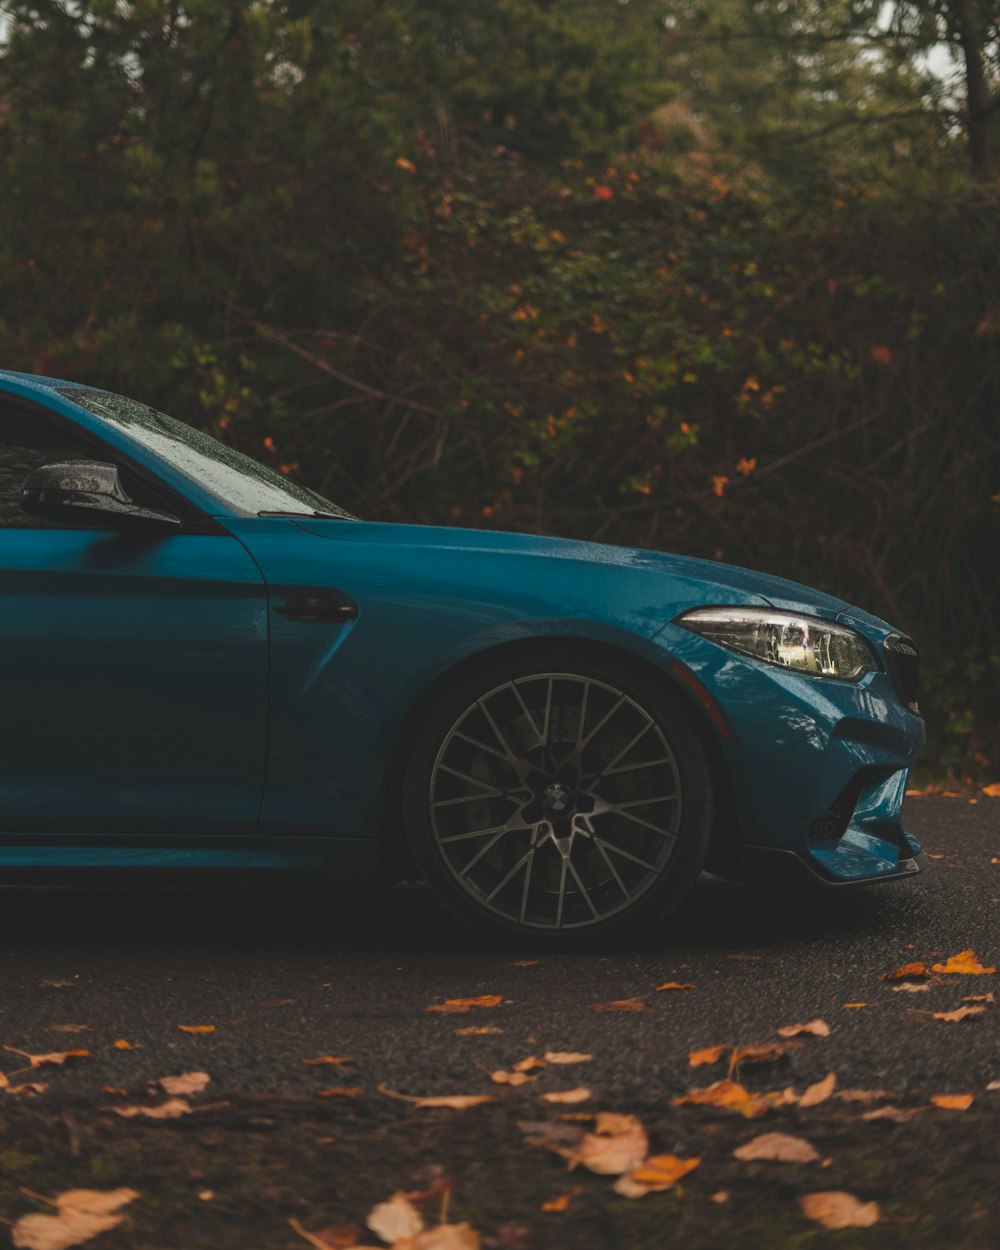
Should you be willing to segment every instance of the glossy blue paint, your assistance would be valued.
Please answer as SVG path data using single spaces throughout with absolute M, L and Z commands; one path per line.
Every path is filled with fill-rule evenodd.
M 4 676 L 0 723 L 0 865 L 41 865 L 363 866 L 374 862 L 388 762 L 408 715 L 456 666 L 510 644 L 540 639 L 583 639 L 631 654 L 677 683 L 675 664 L 697 677 L 721 709 L 732 735 L 717 741 L 734 793 L 738 840 L 743 846 L 789 852 L 830 882 L 875 879 L 903 871 L 918 849 L 899 824 L 906 776 L 923 742 L 923 722 L 902 705 L 887 671 L 870 673 L 857 683 L 811 677 L 741 657 L 674 623 L 679 613 L 703 605 L 771 606 L 852 624 L 880 652 L 891 627 L 839 600 L 791 582 L 708 561 L 537 536 L 339 520 L 246 515 L 117 427 L 57 392 L 68 383 L 0 373 L 0 393 L 34 403 L 102 441 L 109 457 L 151 473 L 210 523 L 176 533 L 121 536 L 93 530 L 0 529 L 1 639 L 17 661 Z M 353 619 L 320 622 L 290 619 L 278 611 L 297 591 L 334 588 L 357 608 Z M 833 840 L 815 831 L 847 791 L 852 803 L 843 827 Z

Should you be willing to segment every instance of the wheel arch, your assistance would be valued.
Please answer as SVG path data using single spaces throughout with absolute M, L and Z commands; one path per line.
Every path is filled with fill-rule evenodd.
M 379 806 L 378 834 L 380 874 L 387 880 L 414 880 L 418 875 L 404 834 L 402 780 L 409 755 L 427 713 L 449 686 L 481 672 L 486 673 L 500 661 L 522 654 L 526 656 L 563 656 L 567 650 L 597 658 L 604 655 L 629 665 L 637 675 L 661 685 L 683 709 L 699 738 L 710 767 L 715 801 L 713 814 L 708 869 L 721 875 L 735 875 L 737 870 L 736 804 L 731 775 L 716 727 L 689 687 L 672 672 L 644 655 L 607 642 L 573 635 L 542 635 L 503 642 L 463 658 L 435 678 L 406 713 L 395 734 L 384 771 Z

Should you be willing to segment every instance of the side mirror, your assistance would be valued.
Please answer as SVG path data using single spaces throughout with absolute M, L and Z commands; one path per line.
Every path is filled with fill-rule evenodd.
M 180 519 L 173 515 L 141 507 L 134 503 L 122 486 L 116 465 L 93 461 L 74 461 L 44 465 L 30 474 L 23 485 L 20 502 L 23 510 L 29 514 L 65 524 L 78 524 L 94 521 L 117 528 L 165 526 L 180 526 Z

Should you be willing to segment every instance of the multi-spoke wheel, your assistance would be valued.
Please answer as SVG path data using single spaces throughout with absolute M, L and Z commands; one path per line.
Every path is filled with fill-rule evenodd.
M 476 926 L 562 946 L 654 921 L 675 906 L 697 878 L 707 851 L 711 808 L 707 766 L 698 738 L 669 694 L 656 683 L 642 680 L 627 663 L 566 651 L 543 662 L 508 661 L 456 689 L 433 713 L 408 768 L 405 798 L 409 839 L 417 863 L 445 905 Z

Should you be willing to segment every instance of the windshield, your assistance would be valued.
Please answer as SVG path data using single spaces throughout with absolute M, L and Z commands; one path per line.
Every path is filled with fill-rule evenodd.
M 61 388 L 59 393 L 92 413 L 125 429 L 130 437 L 238 512 L 253 515 L 271 512 L 303 514 L 326 513 L 343 518 L 353 519 L 350 514 L 313 491 L 293 483 L 276 471 L 229 447 L 203 432 L 134 400 L 104 391 L 79 388 Z

